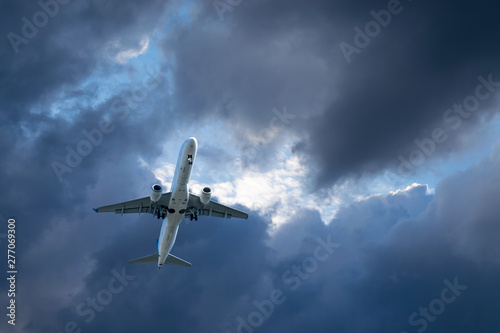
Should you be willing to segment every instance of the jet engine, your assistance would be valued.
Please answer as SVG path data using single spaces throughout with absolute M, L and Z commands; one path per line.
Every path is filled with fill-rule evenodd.
M 201 192 L 200 195 L 200 200 L 203 205 L 205 205 L 209 203 L 211 199 L 211 189 L 208 187 L 204 187 Z
M 154 184 L 152 187 L 152 192 L 151 190 L 150 198 L 152 202 L 157 202 L 161 197 L 162 193 L 162 189 L 161 185 L 157 184 Z

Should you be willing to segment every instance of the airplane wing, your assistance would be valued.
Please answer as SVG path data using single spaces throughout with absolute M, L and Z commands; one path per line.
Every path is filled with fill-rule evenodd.
M 152 203 L 150 197 L 146 197 L 134 200 L 98 207 L 93 210 L 99 213 L 104 212 L 115 212 L 116 214 L 133 213 L 141 213 L 162 214 L 166 214 L 167 207 L 170 200 L 171 192 L 163 193 L 160 199 L 156 203 Z
M 186 216 L 193 216 L 194 214 L 207 216 L 211 217 L 232 218 L 248 219 L 248 214 L 244 212 L 238 210 L 218 203 L 211 200 L 208 204 L 204 205 L 201 202 L 199 196 L 190 193 L 189 196 L 188 208 L 186 212 Z

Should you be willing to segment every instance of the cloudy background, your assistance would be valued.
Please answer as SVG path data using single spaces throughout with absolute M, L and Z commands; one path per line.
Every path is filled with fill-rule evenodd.
M 8 1 L 0 4 L 2 43 L 0 48 L 1 216 L 0 245 L 6 253 L 7 218 L 17 219 L 17 325 L 8 325 L 4 309 L 1 332 L 127 332 L 168 330 L 172 332 L 498 332 L 500 328 L 500 205 L 500 149 L 499 132 L 500 60 L 498 5 L 494 2 L 450 1 L 287 1 L 283 0 L 157 1 Z M 182 223 L 173 253 L 193 263 L 193 268 L 124 265 L 128 260 L 154 252 L 160 222 L 150 216 L 119 216 L 93 213 L 92 207 L 148 196 L 151 184 L 161 182 L 168 190 L 180 145 L 189 136 L 197 137 L 200 146 L 191 185 L 194 192 L 209 184 L 217 200 L 249 212 L 248 221 L 205 219 Z M 6 279 L 0 287 L 3 309 L 8 303 Z

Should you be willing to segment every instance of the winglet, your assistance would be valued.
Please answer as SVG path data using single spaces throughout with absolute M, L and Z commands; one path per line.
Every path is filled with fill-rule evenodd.
M 98 208 L 93 208 L 93 210 L 97 213 L 98 212 Z

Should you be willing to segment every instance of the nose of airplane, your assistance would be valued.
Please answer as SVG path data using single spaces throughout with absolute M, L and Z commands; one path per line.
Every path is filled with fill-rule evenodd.
M 197 150 L 197 139 L 193 137 L 191 137 L 186 140 L 187 144 L 188 142 L 189 148 L 190 148 L 194 150 Z

